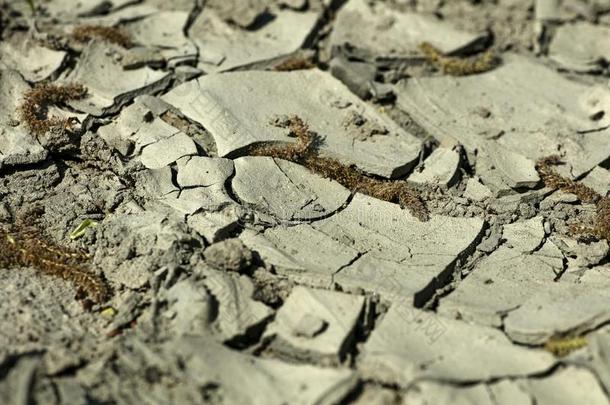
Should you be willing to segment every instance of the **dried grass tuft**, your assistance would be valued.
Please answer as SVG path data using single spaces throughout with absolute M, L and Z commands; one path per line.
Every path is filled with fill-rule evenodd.
M 258 145 L 249 149 L 249 154 L 253 156 L 269 156 L 295 162 L 300 162 L 309 154 L 315 154 L 314 143 L 318 139 L 317 135 L 309 130 L 308 125 L 303 122 L 299 117 L 294 116 L 290 118 L 287 124 L 290 129 L 292 135 L 298 139 L 295 143 L 276 145 Z
M 482 73 L 490 70 L 494 68 L 496 64 L 496 59 L 493 51 L 489 50 L 479 56 L 471 58 L 462 58 L 446 56 L 438 49 L 429 43 L 425 42 L 420 45 L 420 49 L 429 63 L 441 69 L 443 73 L 455 76 L 462 76 Z
M 116 44 L 125 48 L 130 48 L 132 44 L 129 34 L 120 28 L 94 25 L 84 25 L 73 28 L 72 37 L 77 41 L 83 43 L 87 42 L 93 39 L 101 39 L 111 43 Z
M 308 58 L 300 57 L 295 57 L 284 60 L 273 68 L 276 71 L 286 71 L 305 70 L 314 68 L 315 64 Z
M 536 169 L 545 186 L 552 189 L 557 189 L 574 194 L 584 203 L 596 203 L 602 198 L 596 191 L 585 185 L 564 177 L 559 174 L 553 167 L 561 163 L 560 157 L 556 155 L 552 155 L 541 159 L 536 162 Z
M 588 345 L 588 340 L 584 337 L 579 336 L 575 337 L 554 337 L 549 339 L 544 345 L 544 349 L 558 357 L 563 357 L 574 351 L 579 349 Z
M 575 224 L 570 227 L 572 233 L 579 235 L 592 236 L 601 239 L 610 240 L 610 198 L 602 196 L 590 187 L 562 176 L 552 167 L 562 163 L 559 156 L 553 155 L 538 160 L 536 164 L 536 169 L 545 185 L 552 189 L 558 189 L 576 195 L 582 203 L 592 203 L 596 204 L 596 218 L 593 226 L 584 226 L 580 224 Z
M 289 121 L 289 127 L 292 134 L 297 137 L 297 142 L 286 145 L 268 145 L 256 146 L 250 149 L 249 154 L 253 156 L 267 156 L 286 160 L 301 164 L 313 172 L 327 178 L 333 179 L 352 191 L 362 193 L 384 201 L 399 203 L 403 208 L 407 208 L 415 217 L 422 221 L 429 221 L 429 213 L 424 203 L 416 191 L 411 188 L 407 182 L 398 180 L 394 181 L 373 178 L 364 174 L 354 167 L 343 164 L 336 160 L 331 158 L 320 156 L 317 147 L 320 142 L 319 136 L 310 130 L 307 124 L 302 121 L 298 116 L 292 116 Z
M 31 132 L 38 136 L 42 136 L 50 130 L 54 128 L 61 128 L 69 131 L 73 129 L 75 118 L 69 118 L 65 119 L 56 117 L 47 117 L 48 107 L 53 104 L 57 104 L 76 99 L 80 99 L 86 96 L 87 90 L 84 86 L 77 84 L 58 85 L 56 84 L 40 84 L 25 93 L 23 101 L 19 108 L 20 117 L 24 121 Z

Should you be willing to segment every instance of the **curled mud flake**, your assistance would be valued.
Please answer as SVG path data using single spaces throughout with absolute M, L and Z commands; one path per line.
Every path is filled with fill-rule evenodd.
M 583 347 L 587 346 L 588 342 L 585 337 L 577 336 L 579 337 L 553 337 L 548 340 L 545 344 L 544 349 L 558 357 L 563 357 L 574 351 Z
M 343 164 L 334 159 L 318 155 L 318 146 L 321 142 L 318 135 L 310 130 L 307 124 L 297 116 L 292 116 L 290 120 L 289 128 L 292 134 L 297 137 L 297 142 L 286 145 L 259 145 L 250 149 L 249 155 L 256 156 L 265 156 L 287 160 L 303 165 L 311 171 L 323 177 L 335 180 L 353 192 L 360 192 L 378 199 L 399 204 L 410 211 L 415 217 L 422 221 L 426 221 L 430 218 L 428 211 L 422 199 L 404 180 L 388 180 L 378 179 L 365 175 L 355 167 Z
M 95 25 L 83 25 L 74 28 L 72 35 L 75 40 L 82 43 L 90 41 L 92 39 L 101 39 L 126 48 L 130 48 L 132 45 L 130 37 L 126 31 L 116 27 L 110 27 Z
M 85 265 L 89 258 L 87 254 L 59 246 L 39 238 L 31 229 L 21 233 L 3 230 L 0 235 L 0 267 L 6 268 L 25 267 L 31 267 L 42 273 L 61 278 L 72 283 L 81 294 L 86 295 L 88 299 L 97 304 L 104 302 L 108 297 L 108 288 L 102 278 L 86 270 Z
M 79 84 L 68 84 L 64 85 L 50 84 L 40 84 L 24 93 L 23 103 L 19 106 L 19 113 L 21 118 L 25 123 L 30 131 L 37 136 L 41 136 L 53 129 L 59 129 L 68 131 L 72 131 L 75 124 L 79 120 L 74 117 L 64 119 L 57 117 L 48 117 L 47 114 L 49 105 L 63 103 L 70 100 L 81 99 L 85 97 L 87 93 L 87 89 L 83 86 Z
M 455 76 L 462 76 L 482 73 L 493 69 L 496 65 L 496 58 L 493 51 L 489 50 L 478 56 L 470 58 L 460 58 L 447 56 L 435 47 L 429 43 L 425 42 L 419 46 L 427 61 L 431 64 L 437 67 L 447 74 Z

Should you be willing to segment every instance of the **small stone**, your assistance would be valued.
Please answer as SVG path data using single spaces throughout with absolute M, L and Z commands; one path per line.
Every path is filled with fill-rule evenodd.
M 460 155 L 456 150 L 440 147 L 433 151 L 431 155 L 424 161 L 422 172 L 414 172 L 407 180 L 416 183 L 436 184 L 448 187 L 454 184 L 457 179 L 458 171 L 460 160 Z
M 544 223 L 544 230 L 546 235 L 550 235 L 552 229 L 551 227 L 551 223 L 549 221 L 545 220 Z
M 321 318 L 315 315 L 308 313 L 301 317 L 301 318 L 295 326 L 293 330 L 295 336 L 300 336 L 308 338 L 312 338 L 320 333 L 328 326 L 328 322 Z
M 245 246 L 241 240 L 235 238 L 216 243 L 210 246 L 204 251 L 204 255 L 206 262 L 211 266 L 219 270 L 239 272 L 243 272 L 249 268 L 252 265 L 253 259 L 252 251 Z

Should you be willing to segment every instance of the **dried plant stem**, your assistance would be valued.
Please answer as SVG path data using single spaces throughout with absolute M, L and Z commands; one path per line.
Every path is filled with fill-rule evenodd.
M 74 284 L 80 294 L 84 294 L 94 303 L 102 303 L 108 297 L 108 289 L 103 279 L 85 269 L 84 265 L 89 258 L 84 253 L 71 250 L 43 240 L 37 236 L 34 231 L 8 232 L 3 229 L 0 233 L 0 267 L 4 268 L 25 267 L 31 267 L 44 274 L 59 277 Z
M 578 336 L 576 337 L 554 337 L 549 339 L 544 345 L 544 349 L 558 357 L 563 357 L 574 351 L 583 347 L 587 346 L 588 342 L 585 337 Z
M 559 156 L 553 155 L 538 160 L 536 164 L 536 169 L 540 177 L 546 186 L 552 189 L 558 189 L 575 195 L 584 203 L 591 203 L 596 204 L 596 220 L 593 226 L 585 226 L 578 224 L 571 225 L 571 231 L 575 234 L 594 236 L 600 239 L 610 240 L 610 198 L 602 196 L 590 187 L 561 176 L 553 167 L 561 163 Z
M 408 209 L 417 218 L 422 221 L 429 221 L 429 213 L 424 203 L 417 193 L 405 181 L 395 180 L 385 180 L 373 178 L 362 173 L 356 168 L 341 163 L 337 160 L 319 155 L 317 147 L 319 139 L 299 117 L 292 116 L 289 125 L 291 131 L 297 138 L 297 142 L 285 145 L 268 145 L 256 146 L 250 149 L 249 154 L 253 156 L 267 156 L 286 160 L 301 164 L 313 172 L 327 178 L 333 179 L 352 191 L 360 192 L 381 200 L 398 203 L 404 208 Z
M 83 25 L 75 28 L 72 33 L 74 39 L 79 42 L 87 42 L 95 38 L 104 40 L 114 44 L 116 44 L 125 48 L 130 48 L 132 45 L 131 40 L 127 32 L 117 27 L 108 27 L 96 25 Z
M 450 57 L 445 55 L 438 49 L 429 43 L 425 42 L 420 44 L 420 48 L 428 62 L 440 68 L 444 73 L 455 76 L 461 76 L 481 73 L 491 70 L 495 65 L 495 58 L 494 53 L 490 50 L 475 58 L 466 58 Z

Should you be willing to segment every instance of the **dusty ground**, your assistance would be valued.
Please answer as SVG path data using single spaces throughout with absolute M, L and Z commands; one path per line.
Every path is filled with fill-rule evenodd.
M 0 404 L 196 404 L 200 403 L 289 404 L 609 404 L 610 387 L 610 201 L 610 2 L 606 0 L 233 0 L 109 0 L 38 0 L 0 2 Z

